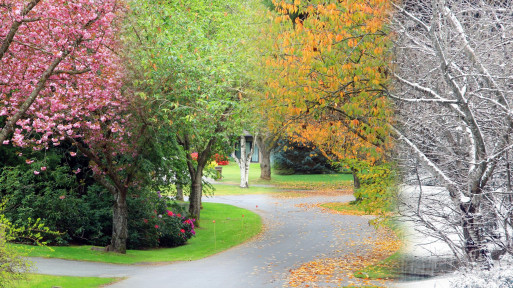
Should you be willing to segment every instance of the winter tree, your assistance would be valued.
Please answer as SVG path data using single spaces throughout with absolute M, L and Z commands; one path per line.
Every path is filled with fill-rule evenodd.
M 513 254 L 513 200 L 511 177 L 510 156 L 513 145 L 511 134 L 513 127 L 513 37 L 513 1 L 468 1 L 434 0 L 430 1 L 404 1 L 397 9 L 393 19 L 393 26 L 396 32 L 394 87 L 388 96 L 395 101 L 398 117 L 397 122 L 392 130 L 402 147 L 402 154 L 413 158 L 435 177 L 438 185 L 444 187 L 445 194 L 434 197 L 419 197 L 415 216 L 431 230 L 431 234 L 446 242 L 460 261 L 490 267 L 494 258 L 506 253 Z M 434 208 L 426 210 L 421 206 Z

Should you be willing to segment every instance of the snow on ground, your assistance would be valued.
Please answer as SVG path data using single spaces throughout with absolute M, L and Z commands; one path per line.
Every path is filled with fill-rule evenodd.
M 448 276 L 436 277 L 420 281 L 397 282 L 391 287 L 398 288 L 413 288 L 411 287 L 418 288 L 451 288 L 451 280 L 453 280 L 454 282 L 455 276 L 451 275 L 446 275 Z
M 406 243 L 405 254 L 416 257 L 429 257 L 433 256 L 446 257 L 452 257 L 453 254 L 449 246 L 444 242 L 434 237 L 428 235 L 433 233 L 431 230 L 424 226 L 412 221 L 406 217 L 402 216 L 398 219 L 402 224 L 405 235 Z M 450 200 L 445 189 L 441 187 L 429 186 L 422 186 L 422 202 L 421 207 L 424 206 L 424 201 L 432 201 L 434 198 L 444 203 L 451 205 Z M 401 197 L 407 206 L 411 206 L 409 211 L 402 211 L 404 212 L 411 213 L 411 209 L 416 209 L 420 194 L 420 189 L 416 186 L 403 186 L 401 189 Z M 439 228 L 447 229 L 449 227 L 440 227 L 444 224 L 434 222 L 433 224 Z M 452 235 L 451 239 L 457 242 L 459 240 L 457 235 Z M 443 206 L 438 208 L 443 209 Z

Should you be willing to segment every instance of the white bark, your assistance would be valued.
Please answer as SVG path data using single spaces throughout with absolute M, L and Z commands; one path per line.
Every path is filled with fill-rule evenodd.
M 244 135 L 240 137 L 240 159 L 236 155 L 234 150 L 231 155 L 232 157 L 238 165 L 240 169 L 240 188 L 249 188 L 249 170 L 252 156 L 254 151 L 255 143 L 251 146 L 249 155 L 246 152 L 246 140 Z

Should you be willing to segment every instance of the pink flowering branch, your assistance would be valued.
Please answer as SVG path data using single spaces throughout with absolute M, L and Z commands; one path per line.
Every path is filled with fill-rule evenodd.
M 41 0 L 33 0 L 28 3 L 23 10 L 20 15 L 22 18 L 21 20 L 17 20 L 13 22 L 9 31 L 0 48 L 0 60 L 1 60 L 11 44 L 20 26 L 24 23 L 36 21 L 37 18 L 23 20 L 23 17 L 27 15 Z

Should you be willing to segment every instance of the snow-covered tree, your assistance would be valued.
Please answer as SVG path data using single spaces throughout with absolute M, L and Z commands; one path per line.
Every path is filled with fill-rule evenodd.
M 494 256 L 506 253 L 513 253 L 513 198 L 511 181 L 510 156 L 513 145 L 511 134 L 513 127 L 513 16 L 513 1 L 488 1 L 424 0 L 420 1 L 403 1 L 393 18 L 393 26 L 396 32 L 395 59 L 393 75 L 395 82 L 389 94 L 396 104 L 398 118 L 393 131 L 410 158 L 414 158 L 437 179 L 439 185 L 445 187 L 446 197 L 418 198 L 419 207 L 438 204 L 437 209 L 431 209 L 429 215 L 418 209 L 416 215 L 437 237 L 448 243 L 457 257 L 464 262 L 477 262 L 488 268 Z M 450 233 L 440 227 L 454 227 Z

